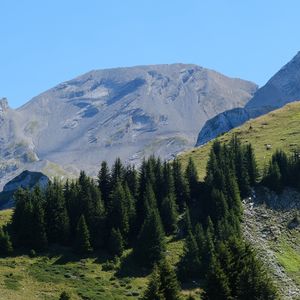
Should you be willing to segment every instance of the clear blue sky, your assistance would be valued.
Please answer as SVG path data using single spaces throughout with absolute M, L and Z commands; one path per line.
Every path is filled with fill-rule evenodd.
M 300 0 L 254 0 L 248 1 L 236 0 L 44 0 L 0 0 L 0 97 L 5 96 L 9 99 L 11 107 L 18 107 L 34 96 L 57 84 L 93 69 L 146 64 L 173 63 L 177 62 L 198 64 L 205 67 L 211 68 L 230 76 L 251 80 L 262 85 L 284 64 L 292 58 L 300 49 L 299 15 L 300 7 Z

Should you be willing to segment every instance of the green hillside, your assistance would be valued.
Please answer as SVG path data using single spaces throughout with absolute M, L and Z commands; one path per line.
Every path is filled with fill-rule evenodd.
M 281 149 L 288 153 L 298 150 L 300 147 L 300 102 L 295 102 L 287 105 L 282 108 L 255 119 L 250 120 L 241 126 L 217 138 L 222 142 L 229 141 L 234 134 L 238 136 L 242 143 L 251 143 L 254 148 L 258 164 L 261 170 L 267 163 L 276 149 Z M 190 156 L 193 158 L 197 166 L 200 178 L 203 178 L 205 174 L 205 169 L 212 142 L 209 142 L 201 147 L 195 148 L 178 156 L 185 166 Z M 271 150 L 266 146 L 270 144 Z

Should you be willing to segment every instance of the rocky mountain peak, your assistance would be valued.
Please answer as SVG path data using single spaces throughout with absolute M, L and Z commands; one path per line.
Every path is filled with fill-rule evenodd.
M 7 98 L 1 98 L 0 101 L 0 113 L 5 113 L 9 108 L 8 102 Z

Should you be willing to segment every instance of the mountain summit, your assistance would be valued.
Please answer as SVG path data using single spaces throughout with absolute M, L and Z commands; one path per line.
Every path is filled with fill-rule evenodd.
M 95 174 L 102 160 L 107 160 L 110 164 L 117 156 L 127 162 L 139 162 L 142 157 L 155 153 L 163 158 L 169 158 L 181 151 L 195 144 L 199 130 L 208 119 L 226 110 L 244 106 L 257 89 L 256 85 L 247 81 L 229 78 L 219 73 L 195 65 L 180 64 L 143 66 L 92 71 L 55 87 L 39 95 L 15 111 L 11 111 L 10 123 L 14 125 L 15 135 L 1 144 L 2 166 L 14 165 L 17 170 L 22 169 L 24 164 L 38 165 L 35 170 L 40 170 L 42 161 L 57 165 L 68 171 L 89 170 Z M 3 153 L 8 151 L 13 156 L 10 162 L 5 161 Z M 15 156 L 17 145 L 22 145 Z M 44 166 L 43 172 L 48 173 Z M 0 130 L 5 130 L 2 124 Z
M 276 73 L 262 88 L 258 89 L 251 100 L 246 104 L 244 108 L 237 108 L 223 112 L 209 120 L 206 123 L 201 130 L 199 134 L 196 146 L 202 145 L 221 134 L 244 123 L 251 118 L 254 118 L 281 107 L 290 102 L 300 100 L 300 52 L 298 52 L 296 56 Z

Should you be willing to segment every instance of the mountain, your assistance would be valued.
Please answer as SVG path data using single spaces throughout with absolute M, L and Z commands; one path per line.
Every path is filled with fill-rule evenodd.
M 38 186 L 42 189 L 46 188 L 49 182 L 49 178 L 40 172 L 31 172 L 27 170 L 25 170 L 20 174 L 7 183 L 5 185 L 2 192 L 0 192 L 0 209 L 3 209 L 8 208 L 13 206 L 14 204 L 13 194 L 20 188 L 28 189 L 32 189 L 36 186 Z
M 194 145 L 199 131 L 206 121 L 217 114 L 232 108 L 244 106 L 257 89 L 256 85 L 247 81 L 229 78 L 217 72 L 194 65 L 173 64 L 171 65 L 159 65 L 91 71 L 74 79 L 63 83 L 41 94 L 16 110 L 9 109 L 6 100 L 2 100 L 3 118 L 0 123 L 2 138 L 0 152 L 2 184 L 25 168 L 30 170 L 41 171 L 48 175 L 64 176 L 68 174 L 77 174 L 80 169 L 89 170 L 91 175 L 95 175 L 102 160 L 106 160 L 111 164 L 117 156 L 126 162 L 138 163 L 143 157 L 154 153 L 166 159 Z
M 219 114 L 206 122 L 206 123 L 202 128 L 198 136 L 196 147 L 204 144 L 213 138 L 238 126 L 251 119 L 283 106 L 287 103 L 298 100 L 300 99 L 300 51 L 293 59 L 282 68 L 261 88 L 257 90 L 253 98 L 246 104 L 244 108 L 229 110 Z
M 300 102 L 297 101 L 292 103 L 287 104 L 283 107 L 256 118 L 249 120 L 239 127 L 237 127 L 216 138 L 222 142 L 228 142 L 232 137 L 234 135 L 238 136 L 242 143 L 251 143 L 255 151 L 257 161 L 261 171 L 269 161 L 272 155 L 277 149 L 281 149 L 290 154 L 299 151 L 300 147 L 300 133 L 299 129 L 300 119 Z M 210 149 L 214 139 L 200 147 L 189 150 L 178 156 L 180 158 L 184 165 L 186 165 L 190 157 L 195 161 L 201 178 L 205 176 L 206 169 L 205 169 Z

